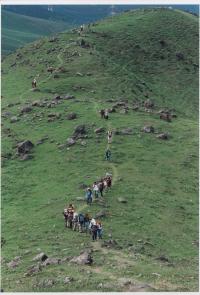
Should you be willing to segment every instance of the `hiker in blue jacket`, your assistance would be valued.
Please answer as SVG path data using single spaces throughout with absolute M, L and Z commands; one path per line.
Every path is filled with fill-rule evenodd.
M 88 205 L 91 205 L 93 197 L 92 190 L 89 188 L 87 188 L 86 195 L 86 200 Z

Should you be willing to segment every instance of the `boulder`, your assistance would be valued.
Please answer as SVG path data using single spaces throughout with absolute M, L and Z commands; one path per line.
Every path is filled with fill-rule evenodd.
M 68 138 L 66 142 L 67 147 L 68 146 L 71 146 L 75 144 L 77 142 L 72 138 Z
M 74 99 L 76 97 L 73 95 L 69 95 L 69 94 L 65 96 L 64 97 L 65 100 Z
M 32 102 L 32 106 L 39 106 L 37 107 L 41 106 L 41 102 L 38 100 Z
M 33 261 L 42 261 L 42 262 L 46 260 L 47 258 L 48 260 L 48 256 L 44 253 L 42 252 L 40 253 L 33 258 Z
M 29 153 L 34 146 L 34 145 L 31 141 L 27 140 L 26 140 L 22 142 L 20 142 L 17 146 L 17 150 L 19 154 L 24 154 Z
M 13 116 L 12 118 L 11 116 L 10 123 L 15 123 L 19 121 L 19 118 L 17 116 Z
M 97 213 L 96 214 L 95 218 L 98 219 L 99 218 L 106 217 L 107 216 L 107 212 L 104 210 L 101 211 Z
M 120 196 L 117 200 L 119 201 L 117 202 L 123 203 L 127 203 L 127 200 L 121 197 Z
M 56 265 L 61 263 L 61 259 L 53 258 L 49 258 L 45 259 L 45 260 L 41 265 L 41 266 Z
M 32 111 L 32 107 L 30 106 L 24 106 L 21 110 L 22 115 L 23 113 L 27 113 Z
M 91 265 L 93 262 L 93 258 L 92 260 L 91 254 L 86 251 L 84 252 L 79 256 L 75 257 L 69 261 L 72 263 L 74 263 L 80 265 Z
M 28 276 L 32 276 L 32 275 L 41 271 L 42 269 L 41 265 L 39 264 L 35 265 L 31 265 L 33 266 L 29 267 L 27 271 L 24 275 L 24 277 Z
M 141 131 L 142 131 L 146 133 L 154 133 L 154 127 L 152 126 L 144 126 Z
M 73 281 L 74 279 L 71 277 L 67 277 L 69 276 L 65 277 L 63 282 L 65 283 L 63 284 L 67 284 Z
M 101 133 L 105 131 L 105 128 L 104 127 L 100 127 L 96 129 L 93 131 L 97 134 Z
M 160 134 L 159 134 L 156 136 L 158 139 L 167 140 L 169 137 L 167 133 L 162 133 Z
M 76 113 L 72 113 L 74 112 L 70 113 L 67 115 L 67 119 L 70 120 L 76 119 L 77 117 Z
M 153 101 L 152 101 L 149 99 L 147 99 L 144 103 L 144 107 L 148 108 L 152 108 L 154 105 Z
M 84 136 L 86 133 L 86 129 L 85 125 L 80 125 L 75 128 L 72 138 L 73 137 L 75 139 L 86 137 Z

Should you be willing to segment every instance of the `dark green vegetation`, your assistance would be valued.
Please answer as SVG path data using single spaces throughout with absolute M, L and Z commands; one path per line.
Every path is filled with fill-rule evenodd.
M 33 17 L 18 14 L 4 10 L 2 10 L 2 41 L 1 39 L 2 45 L 2 54 L 3 56 L 11 52 L 24 45 L 42 37 L 42 36 L 51 35 L 57 32 L 70 28 L 69 24 L 61 21 L 59 22 Z
M 54 108 L 34 107 L 32 111 L 19 117 L 19 121 L 11 124 L 9 114 L 3 119 L 2 134 L 2 236 L 5 241 L 2 250 L 3 261 L 2 280 L 2 288 L 7 291 L 128 291 L 129 285 L 121 286 L 117 283 L 119 278 L 130 278 L 137 282 L 150 284 L 155 291 L 198 291 L 198 120 L 198 21 L 196 17 L 182 12 L 163 9 L 128 12 L 101 22 L 79 37 L 77 33 L 68 32 L 57 35 L 58 41 L 52 43 L 46 38 L 27 46 L 8 56 L 2 63 L 2 113 L 5 117 L 7 112 L 18 116 L 22 107 L 36 100 L 52 99 L 57 94 L 61 95 L 72 94 L 76 99 L 64 100 Z M 94 213 L 106 208 L 108 216 L 102 219 L 104 227 L 104 239 L 107 240 L 111 228 L 113 237 L 122 248 L 121 250 L 105 249 L 101 247 L 100 242 L 91 243 L 90 238 L 82 234 L 65 230 L 62 214 L 63 206 L 72 200 L 79 211 Z M 93 248 L 94 265 L 80 267 L 66 263 L 47 267 L 31 277 L 23 277 L 29 266 L 35 264 L 32 259 L 37 253 L 43 251 L 51 257 L 64 257 L 77 255 L 87 247 Z M 81 183 L 90 184 L 108 171 L 113 173 L 114 183 L 112 190 L 106 194 L 104 203 L 95 202 L 90 209 L 83 203 L 76 201 L 76 197 L 84 196 L 84 191 L 78 187 Z M 128 127 L 133 129 L 133 135 L 115 135 L 112 144 L 112 163 L 106 163 L 103 158 L 107 143 L 105 133 L 99 136 L 94 133 L 94 129 L 102 126 L 122 129 Z M 28 139 L 35 143 L 47 134 L 49 138 L 43 144 L 34 146 L 32 159 L 23 162 L 15 155 L 17 142 Z M 72 134 L 76 125 L 86 124 L 88 135 L 85 146 L 78 142 L 69 149 L 59 149 L 57 144 L 63 144 Z M 108 123 L 101 120 L 97 111 L 103 107 L 109 107 L 119 100 L 126 100 L 129 107 L 128 113 L 124 114 L 119 111 L 111 114 Z M 156 138 L 156 134 L 147 134 L 140 131 L 144 125 L 152 125 L 157 132 L 169 132 L 169 140 L 163 141 Z M 169 123 L 159 119 L 158 111 L 165 108 L 172 109 L 177 116 Z M 154 101 L 155 105 L 152 112 L 145 112 L 142 102 L 148 97 Z M 18 255 L 22 256 L 20 265 L 14 269 L 9 269 L 6 264 Z M 48 278 L 55 279 L 55 284 L 51 287 L 41 287 L 41 281 Z M 47 124 L 48 114 L 53 112 L 60 113 L 61 117 Z M 39 92 L 31 92 L 31 81 L 35 76 L 38 81 Z M 53 74 L 47 73 L 47 66 L 63 67 L 62 71 Z M 77 119 L 69 121 L 64 118 L 71 112 L 77 113 Z M 74 281 L 64 286 L 63 279 L 67 276 L 72 276 Z M 83 48 L 79 44 L 82 38 L 89 44 L 90 48 Z M 118 197 L 125 197 L 127 204 L 118 203 Z M 132 110 L 132 106 L 138 103 L 139 111 Z M 164 255 L 165 261 L 156 258 Z

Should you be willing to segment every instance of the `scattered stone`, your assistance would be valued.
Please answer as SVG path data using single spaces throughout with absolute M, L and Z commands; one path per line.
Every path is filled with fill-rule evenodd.
M 169 260 L 166 256 L 162 255 L 154 259 L 162 261 L 163 262 L 169 262 Z
M 19 118 L 17 116 L 13 116 L 12 118 L 11 116 L 10 123 L 15 123 L 19 121 Z
M 76 119 L 77 117 L 76 113 L 72 113 L 74 112 L 70 113 L 67 115 L 67 119 L 70 120 Z
M 141 131 L 142 131 L 146 133 L 154 133 L 154 127 L 152 126 L 144 126 Z
M 83 77 L 84 75 L 82 73 L 78 72 L 77 71 L 76 76 L 78 76 Z
M 184 54 L 180 52 L 178 52 L 177 54 L 176 52 L 176 57 L 178 61 L 183 60 L 184 60 Z
M 64 280 L 64 284 L 67 284 L 73 281 L 74 279 L 71 277 L 65 277 Z
M 103 127 L 101 127 L 96 129 L 93 131 L 97 134 L 101 133 L 105 131 L 105 128 Z
M 132 135 L 133 133 L 133 129 L 131 128 L 126 128 L 120 131 L 121 136 L 122 135 Z
M 30 106 L 26 106 L 21 109 L 21 113 L 27 113 L 32 111 L 32 107 Z
M 171 116 L 169 112 L 162 112 L 160 115 L 160 119 L 164 120 L 168 122 L 171 122 Z
M 39 106 L 37 107 L 41 106 L 41 102 L 39 100 L 35 100 L 37 101 L 32 102 L 32 106 Z
M 7 118 L 13 115 L 11 114 L 13 113 L 8 112 L 4 112 L 3 114 L 2 112 L 2 116 L 3 118 Z
M 144 107 L 148 108 L 152 108 L 154 105 L 153 101 L 152 101 L 149 99 L 147 99 L 144 103 Z
M 67 147 L 68 146 L 71 146 L 75 144 L 77 142 L 72 138 L 68 138 L 66 142 Z
M 23 141 L 25 142 L 19 142 L 21 143 L 17 144 L 17 150 L 19 154 L 24 154 L 29 153 L 34 146 L 34 145 L 31 141 L 27 140 Z
M 156 137 L 156 138 L 164 140 L 167 140 L 169 137 L 167 133 L 160 133 L 162 134 L 158 134 Z
M 96 219 L 100 218 L 105 217 L 107 216 L 107 212 L 105 210 L 101 210 L 103 211 L 98 212 L 95 217 Z
M 42 261 L 42 262 L 46 260 L 47 258 L 48 260 L 48 256 L 44 253 L 42 252 L 40 253 L 33 258 L 33 261 Z
M 41 265 L 39 264 L 35 265 L 31 265 L 33 266 L 29 267 L 27 271 L 24 275 L 24 277 L 29 276 L 31 276 L 41 271 L 42 269 Z
M 69 94 L 63 97 L 65 98 L 62 98 L 66 100 L 73 99 L 76 97 L 73 95 L 69 95 Z
M 117 283 L 121 286 L 126 286 L 131 284 L 132 282 L 132 280 L 128 278 L 119 278 L 117 281 Z
M 61 259 L 53 258 L 49 258 L 45 259 L 45 261 L 40 265 L 43 266 L 53 265 L 60 264 L 61 263 Z
M 75 257 L 69 261 L 72 263 L 75 263 L 81 265 L 91 265 L 93 262 L 93 258 L 92 260 L 91 254 L 86 251 L 84 252 L 80 255 L 81 256 Z
M 51 287 L 55 284 L 55 280 L 51 279 L 45 279 L 38 283 L 36 287 L 42 288 L 46 288 Z
M 127 203 L 127 200 L 121 197 L 120 196 L 117 200 L 121 203 Z

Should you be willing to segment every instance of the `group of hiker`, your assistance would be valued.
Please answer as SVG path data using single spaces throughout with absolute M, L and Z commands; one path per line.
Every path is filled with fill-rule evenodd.
M 92 186 L 92 188 L 88 187 L 86 191 L 86 200 L 88 205 L 91 205 L 93 200 L 93 195 L 96 199 L 100 197 L 99 196 L 103 197 L 103 191 L 107 189 L 111 188 L 112 184 L 112 175 L 108 173 L 107 172 L 105 177 L 100 179 L 99 181 L 95 181 Z
M 73 231 L 77 231 L 81 233 L 85 232 L 87 235 L 87 233 L 91 234 L 92 238 L 93 242 L 94 241 L 98 239 L 102 239 L 103 228 L 102 225 L 101 221 L 93 219 L 88 213 L 85 214 L 76 212 L 75 207 L 71 203 L 67 208 L 65 208 L 63 213 L 65 221 L 65 226 L 68 228 L 72 229 Z

